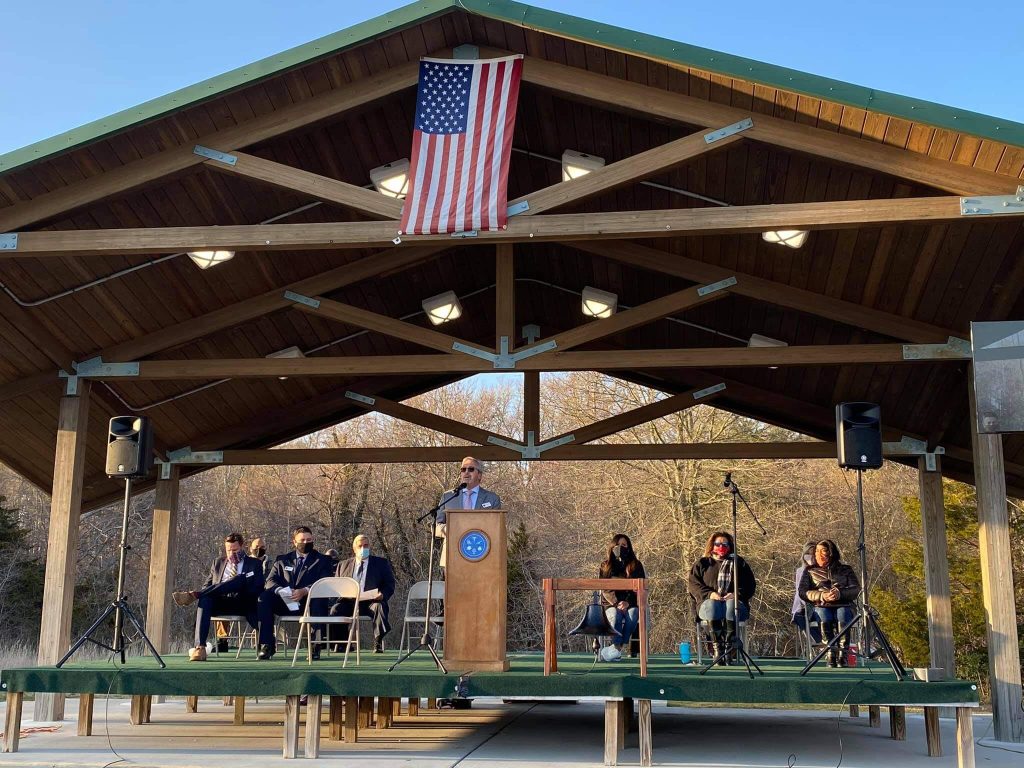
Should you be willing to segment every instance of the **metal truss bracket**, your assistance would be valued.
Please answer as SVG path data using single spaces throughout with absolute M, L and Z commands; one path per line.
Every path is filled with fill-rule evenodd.
M 65 378 L 78 377 L 101 377 L 105 378 L 122 377 L 133 377 L 139 375 L 139 362 L 114 362 L 104 363 L 102 357 L 99 356 L 72 364 L 75 370 L 75 375 L 62 371 L 58 375 Z
M 233 166 L 237 164 L 237 157 L 233 155 L 200 145 L 194 145 L 193 153 L 197 155 Z
M 925 459 L 926 471 L 933 472 L 937 469 L 936 456 L 946 454 L 943 446 L 937 446 L 933 452 L 927 451 L 927 443 L 923 440 L 909 437 L 904 435 L 899 442 L 883 442 L 883 456 L 923 456 Z
M 471 61 L 479 59 L 480 55 L 478 46 L 470 44 L 463 44 L 454 48 L 452 55 L 453 60 L 467 60 Z
M 903 344 L 903 360 L 957 359 L 971 359 L 972 355 L 971 341 L 951 336 L 945 344 Z
M 63 371 L 59 371 L 59 376 L 66 379 L 65 390 L 65 396 L 76 396 L 78 393 L 78 388 L 79 378 L 77 375 L 69 374 Z
M 514 353 L 508 353 L 509 337 L 502 337 L 500 347 L 501 352 L 497 354 L 468 345 L 461 342 L 453 342 L 452 350 L 460 352 L 491 362 L 495 369 L 504 370 L 515 369 L 517 362 L 556 348 L 557 342 L 552 340 L 520 350 Z
M 1013 213 L 1024 214 L 1024 186 L 1018 186 L 1016 194 L 967 197 L 960 197 L 960 211 L 962 216 L 980 216 Z
M 162 461 L 157 463 L 158 469 L 158 480 L 171 480 L 171 470 L 172 464 Z
M 697 295 L 703 297 L 736 285 L 738 281 L 736 277 L 732 276 L 707 285 L 698 286 Z
M 574 435 L 570 434 L 538 445 L 534 443 L 535 438 L 532 430 L 527 433 L 527 443 L 524 445 L 493 436 L 488 436 L 488 442 L 520 453 L 523 460 L 538 460 L 544 452 L 575 441 Z
M 212 451 L 192 452 L 191 447 L 187 446 L 180 449 L 168 452 L 168 461 L 165 463 L 174 464 L 219 464 L 223 463 L 223 451 Z
M 693 393 L 693 400 L 699 400 L 703 398 L 722 391 L 726 389 L 726 383 L 719 383 L 697 391 Z
M 478 236 L 477 231 L 473 230 L 469 230 L 471 231 L 455 232 L 451 233 L 451 237 L 454 238 L 464 239 L 465 238 L 474 238 Z
M 709 133 L 705 134 L 704 137 L 706 144 L 712 144 L 725 138 L 753 127 L 753 122 L 751 118 L 747 118 L 738 122 Z
M 17 250 L 18 244 L 18 233 L 5 233 L 0 235 L 0 250 Z
M 375 404 L 375 398 L 366 396 L 350 391 L 346 391 L 345 397 L 367 405 L 372 406 Z
M 292 302 L 302 304 L 310 307 L 316 309 L 320 308 L 320 301 L 307 296 L 286 290 L 284 293 L 284 298 Z
M 507 216 L 510 217 L 527 212 L 530 208 L 528 200 L 524 200 L 507 207 Z

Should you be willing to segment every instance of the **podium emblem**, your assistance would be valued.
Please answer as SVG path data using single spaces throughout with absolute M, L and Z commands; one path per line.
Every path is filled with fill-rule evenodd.
M 479 530 L 469 530 L 459 539 L 459 552 L 463 558 L 472 562 L 476 562 L 481 560 L 486 557 L 490 550 L 490 541 L 486 534 Z

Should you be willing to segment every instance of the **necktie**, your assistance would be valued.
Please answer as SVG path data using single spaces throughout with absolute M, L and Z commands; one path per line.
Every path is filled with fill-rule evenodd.
M 365 561 L 360 561 L 357 571 L 356 576 L 356 581 L 362 582 L 362 578 L 365 568 Z
M 229 579 L 234 578 L 237 574 L 237 566 L 233 559 L 229 558 L 225 570 L 225 579 Z
M 305 558 L 303 556 L 299 556 L 296 561 L 296 575 L 302 570 Z

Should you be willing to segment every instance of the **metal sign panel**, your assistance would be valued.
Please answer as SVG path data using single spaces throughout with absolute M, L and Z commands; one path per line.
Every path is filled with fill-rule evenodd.
M 977 424 L 979 433 L 995 433 L 1024 432 L 1024 322 L 1016 321 L 1001 322 L 971 322 L 971 329 L 974 363 L 972 367 L 975 391 Z

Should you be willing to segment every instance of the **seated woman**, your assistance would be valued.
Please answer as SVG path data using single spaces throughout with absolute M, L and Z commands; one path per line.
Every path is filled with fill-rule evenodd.
M 614 639 L 615 648 L 621 652 L 624 646 L 628 648 L 630 640 L 639 622 L 639 612 L 636 592 L 631 590 L 604 590 L 602 594 L 602 601 L 609 623 L 620 635 Z M 642 563 L 636 558 L 630 539 L 627 535 L 619 533 L 613 536 L 607 552 L 607 557 L 600 565 L 599 578 L 647 578 Z
M 800 595 L 799 590 L 803 575 L 807 568 L 815 564 L 814 553 L 818 542 L 810 541 L 805 544 L 800 563 L 795 570 L 794 597 L 791 612 L 791 623 L 797 626 L 802 636 L 807 630 L 807 622 L 810 617 L 810 611 L 805 612 L 805 605 Z M 812 623 L 809 628 L 809 633 L 812 643 L 816 644 L 821 642 L 820 624 Z
M 698 604 L 698 617 L 710 623 L 713 634 L 715 657 L 720 656 L 727 648 L 731 648 L 735 634 L 737 617 L 734 613 L 733 593 L 735 589 L 737 600 L 738 621 L 745 621 L 749 615 L 749 602 L 756 590 L 756 582 L 753 572 L 742 557 L 736 557 L 737 579 L 733 573 L 733 554 L 734 542 L 732 535 L 724 531 L 717 531 L 709 537 L 703 555 L 692 568 L 687 581 L 690 593 Z M 729 663 L 726 657 L 718 661 L 722 665 Z
M 824 638 L 830 642 L 837 634 L 841 626 L 845 627 L 854 617 L 854 603 L 860 591 L 859 581 L 852 567 L 842 562 L 839 549 L 833 540 L 823 540 L 817 544 L 814 552 L 815 564 L 805 570 L 799 589 L 799 596 L 814 606 L 814 612 L 820 621 Z M 846 666 L 851 633 L 846 632 L 841 641 L 841 648 L 830 648 L 828 659 L 828 667 Z

